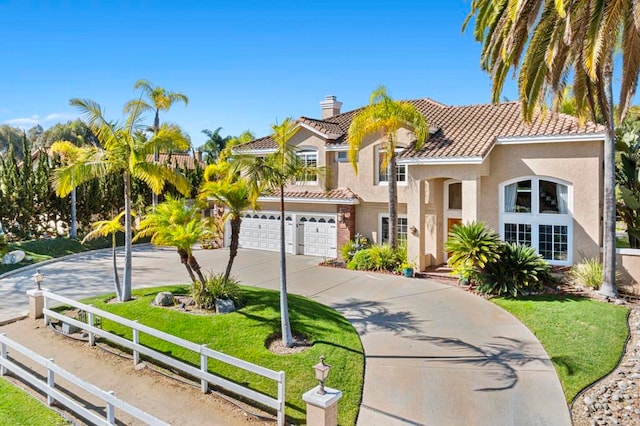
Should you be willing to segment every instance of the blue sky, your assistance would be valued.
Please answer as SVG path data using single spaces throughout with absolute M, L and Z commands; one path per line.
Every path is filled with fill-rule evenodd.
M 490 102 L 490 79 L 479 68 L 479 44 L 474 41 L 471 32 L 461 33 L 461 26 L 470 8 L 470 0 L 373 2 L 369 1 L 170 1 L 116 1 L 76 0 L 58 1 L 0 0 L 0 36 L 3 60 L 0 69 L 0 123 L 29 128 L 38 121 L 45 129 L 57 122 L 76 118 L 79 113 L 67 104 L 71 97 L 92 98 L 104 107 L 108 118 L 120 120 L 123 103 L 137 95 L 133 90 L 134 81 L 144 78 L 159 86 L 186 94 L 190 100 L 188 108 L 178 105 L 160 119 L 180 124 L 189 134 L 195 147 L 206 140 L 201 130 L 223 127 L 222 134 L 236 135 L 249 128 L 259 136 L 270 133 L 270 125 L 289 116 L 320 116 L 319 102 L 327 95 L 336 95 L 346 111 L 366 104 L 370 93 L 380 84 L 386 85 L 394 99 L 407 99 L 428 97 L 447 104 L 472 104 Z M 511 99 L 517 98 L 512 84 L 503 94 Z

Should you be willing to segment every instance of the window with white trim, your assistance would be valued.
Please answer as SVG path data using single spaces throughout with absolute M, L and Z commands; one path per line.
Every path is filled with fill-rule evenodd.
M 396 226 L 398 244 L 406 243 L 407 239 L 407 234 L 408 226 L 407 217 L 404 215 L 398 215 L 397 220 L 397 228 Z M 389 243 L 389 215 L 380 215 L 380 243 Z
M 571 212 L 572 198 L 572 186 L 556 179 L 543 177 L 528 177 L 519 180 L 506 182 L 500 185 L 501 194 L 500 235 L 506 242 L 524 244 L 534 247 L 541 256 L 551 264 L 566 265 L 571 264 L 572 246 L 572 216 Z
M 302 150 L 297 152 L 298 157 L 302 160 L 304 166 L 308 167 L 313 168 L 317 167 L 317 151 L 308 149 L 306 150 Z M 302 175 L 296 183 L 299 184 L 317 184 L 317 172 L 313 171 L 307 171 Z
M 336 151 L 335 154 L 335 161 L 338 162 L 347 162 L 348 160 L 348 152 L 346 151 Z
M 389 179 L 388 168 L 381 169 L 381 165 L 383 162 L 383 158 L 386 152 L 383 148 L 379 147 L 376 151 L 376 162 L 375 166 L 377 171 L 377 184 L 384 185 L 388 185 Z M 406 165 L 402 164 L 396 164 L 396 180 L 398 184 L 406 184 L 407 178 L 407 172 Z M 403 151 L 405 148 L 396 148 L 395 153 L 397 154 Z

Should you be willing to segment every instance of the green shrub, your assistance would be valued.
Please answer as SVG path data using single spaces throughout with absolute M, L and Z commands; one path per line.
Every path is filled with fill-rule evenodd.
M 390 271 L 394 270 L 397 264 L 397 256 L 396 252 L 390 245 L 386 244 L 380 245 L 374 245 L 369 249 L 373 263 L 373 267 L 372 270 L 377 271 Z
M 601 286 L 603 281 L 603 264 L 596 258 L 584 258 L 581 263 L 573 265 L 569 273 L 570 279 L 574 285 L 580 285 L 598 290 Z M 616 273 L 616 280 L 619 279 L 618 273 Z
M 504 243 L 499 247 L 499 260 L 487 262 L 476 278 L 478 282 L 477 290 L 482 293 L 498 295 L 510 295 L 515 297 L 524 290 L 539 290 L 545 282 L 550 281 L 550 265 L 536 253 L 533 247 L 525 245 Z
M 486 265 L 499 259 L 499 249 L 501 242 L 498 235 L 492 229 L 487 227 L 483 222 L 475 222 L 454 225 L 449 233 L 449 237 L 445 244 L 445 251 L 452 253 L 447 262 L 452 269 L 454 274 L 458 275 L 462 279 L 474 279 L 475 275 Z
M 197 305 L 205 309 L 214 309 L 216 299 L 232 299 L 237 308 L 243 304 L 240 295 L 240 291 L 239 282 L 231 276 L 225 284 L 224 277 L 224 273 L 214 274 L 209 276 L 205 284 L 205 292 L 200 296 L 200 283 L 198 282 L 194 283 L 191 288 L 193 297 Z
M 9 250 L 9 245 L 8 240 L 5 234 L 0 234 L 0 258 L 4 256 Z
M 365 249 L 357 252 L 353 257 L 347 264 L 347 269 L 358 270 L 374 270 L 375 264 L 371 253 L 371 249 Z

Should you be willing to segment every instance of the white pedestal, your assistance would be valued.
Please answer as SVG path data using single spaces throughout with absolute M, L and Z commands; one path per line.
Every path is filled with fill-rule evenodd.
M 307 426 L 336 426 L 337 424 L 338 407 L 337 402 L 342 396 L 342 392 L 331 388 L 325 387 L 326 394 L 322 395 L 317 393 L 319 386 L 317 386 L 303 394 L 303 399 L 307 404 Z
M 44 299 L 43 293 L 44 289 L 40 290 L 36 289 L 31 289 L 26 292 L 29 297 L 29 317 L 33 319 L 38 319 L 43 317 Z

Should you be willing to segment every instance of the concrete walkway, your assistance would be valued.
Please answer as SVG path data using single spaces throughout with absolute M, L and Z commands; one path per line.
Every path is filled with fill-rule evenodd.
M 571 425 L 570 418 L 561 387 L 551 362 L 541 345 L 529 331 L 512 316 L 489 302 L 458 289 L 429 280 L 408 279 L 391 275 L 357 272 L 317 266 L 319 258 L 289 255 L 287 264 L 289 292 L 307 296 L 335 308 L 348 318 L 360 334 L 366 355 L 365 383 L 358 425 Z M 110 253 L 105 252 L 80 255 L 40 267 L 45 279 L 43 286 L 57 293 L 76 298 L 112 291 Z M 135 247 L 133 280 L 135 288 L 187 281 L 187 276 L 174 250 Z M 279 286 L 278 253 L 241 250 L 234 266 L 234 273 L 243 283 L 275 289 Z M 0 280 L 0 320 L 27 310 L 26 290 L 34 286 L 31 276 L 35 270 L 26 270 Z M 228 254 L 226 250 L 198 251 L 196 255 L 204 269 L 223 270 Z

